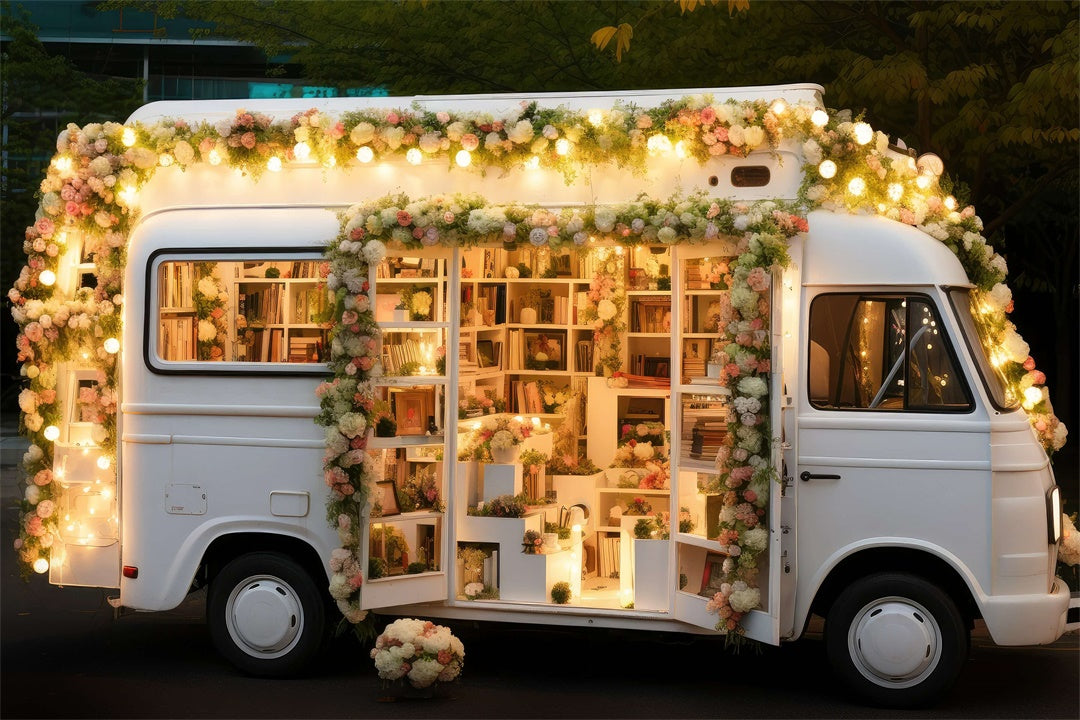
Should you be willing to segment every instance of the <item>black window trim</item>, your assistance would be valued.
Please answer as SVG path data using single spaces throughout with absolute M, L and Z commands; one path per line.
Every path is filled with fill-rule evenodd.
M 957 415 L 974 413 L 977 405 L 968 378 L 947 331 L 944 335 L 946 350 L 958 374 L 958 378 L 962 383 L 962 389 L 968 404 L 966 408 L 949 409 L 945 408 L 879 408 L 829 407 L 818 404 L 810 397 L 808 380 L 803 390 L 808 402 L 813 409 L 824 412 L 866 412 L 896 414 L 932 414 Z M 814 311 L 814 304 L 821 298 L 829 296 L 858 296 L 858 301 L 901 298 L 906 300 L 917 299 L 924 300 L 934 311 L 939 321 L 944 317 L 941 309 L 929 294 L 921 292 L 893 291 L 835 291 L 817 294 L 811 301 L 807 317 L 806 377 L 810 378 L 810 365 L 811 359 L 809 349 L 810 338 L 809 323 Z M 849 337 L 850 329 L 844 336 Z M 905 389 L 905 406 L 907 401 Z
M 152 343 L 151 320 L 156 324 L 159 309 L 151 306 L 151 300 L 154 295 L 154 269 L 160 258 L 170 256 L 183 256 L 181 261 L 206 262 L 211 260 L 200 260 L 199 256 L 235 255 L 258 259 L 267 256 L 294 259 L 300 256 L 304 259 L 324 259 L 320 249 L 309 245 L 270 248 L 232 247 L 210 248 L 204 247 L 164 248 L 153 251 L 149 256 L 146 263 L 143 329 L 143 361 L 149 371 L 156 375 L 199 376 L 259 376 L 318 377 L 332 375 L 327 363 L 294 364 L 276 363 L 241 363 L 234 361 L 211 363 L 207 361 L 183 361 L 206 364 L 208 369 L 194 368 L 168 368 L 154 363 L 173 362 L 160 359 L 156 354 L 156 343 Z

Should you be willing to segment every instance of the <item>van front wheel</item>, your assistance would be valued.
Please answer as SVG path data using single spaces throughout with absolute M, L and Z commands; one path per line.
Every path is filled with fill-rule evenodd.
M 211 582 L 207 606 L 208 622 L 214 646 L 229 661 L 244 672 L 259 676 L 286 676 L 298 673 L 320 652 L 326 624 L 326 615 L 323 600 L 313 580 L 303 568 L 288 556 L 276 553 L 250 553 L 230 561 Z
M 928 704 L 937 700 L 951 687 L 966 660 L 969 643 L 968 626 L 955 604 L 940 588 L 916 576 L 902 573 L 880 573 L 856 581 L 840 594 L 828 612 L 825 629 L 826 650 L 834 670 L 851 689 L 873 704 L 892 707 L 910 707 Z

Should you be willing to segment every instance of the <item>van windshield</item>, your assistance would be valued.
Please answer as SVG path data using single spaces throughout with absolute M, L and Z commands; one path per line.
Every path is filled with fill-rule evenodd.
M 950 301 L 962 328 L 970 352 L 975 360 L 982 378 L 993 403 L 997 408 L 1002 410 L 1013 409 L 1018 406 L 1018 400 L 1009 389 L 1008 383 L 999 365 L 995 365 L 985 351 L 986 325 L 978 319 L 981 317 L 970 290 L 966 288 L 950 288 L 949 293 Z

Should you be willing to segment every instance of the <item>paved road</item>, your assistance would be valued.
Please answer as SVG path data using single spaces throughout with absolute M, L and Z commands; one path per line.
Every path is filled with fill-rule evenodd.
M 213 652 L 203 618 L 205 598 L 200 592 L 169 613 L 115 615 L 102 590 L 52 587 L 39 575 L 27 583 L 18 578 L 11 546 L 16 518 L 14 468 L 0 468 L 3 489 L 0 608 L 0 718 L 395 718 L 399 717 L 522 718 L 782 717 L 789 718 L 889 717 L 912 718 L 1080 718 L 1080 654 L 1076 633 L 1049 647 L 1004 649 L 990 644 L 983 629 L 974 636 L 971 657 L 953 693 L 935 709 L 915 712 L 881 711 L 848 701 L 827 671 L 822 642 L 813 639 L 756 654 L 730 655 L 716 642 L 657 634 L 595 631 L 553 632 L 548 628 L 454 625 L 467 650 L 465 673 L 446 698 L 389 704 L 378 702 L 379 682 L 367 653 L 348 637 L 334 642 L 314 677 L 291 680 L 261 680 L 241 676 Z

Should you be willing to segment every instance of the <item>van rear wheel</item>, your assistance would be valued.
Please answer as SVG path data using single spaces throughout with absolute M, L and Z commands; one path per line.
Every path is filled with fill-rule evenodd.
M 207 607 L 208 621 L 213 642 L 217 650 L 236 667 L 252 675 L 277 677 L 298 674 L 320 653 L 325 634 L 326 612 L 323 598 L 309 574 L 289 556 L 276 553 L 250 553 L 231 560 L 210 583 Z
M 825 629 L 826 650 L 834 670 L 851 689 L 872 704 L 891 707 L 912 707 L 932 703 L 944 695 L 956 679 L 967 657 L 969 642 L 968 626 L 955 604 L 940 588 L 916 576 L 902 573 L 881 573 L 858 580 L 841 593 L 828 612 Z

